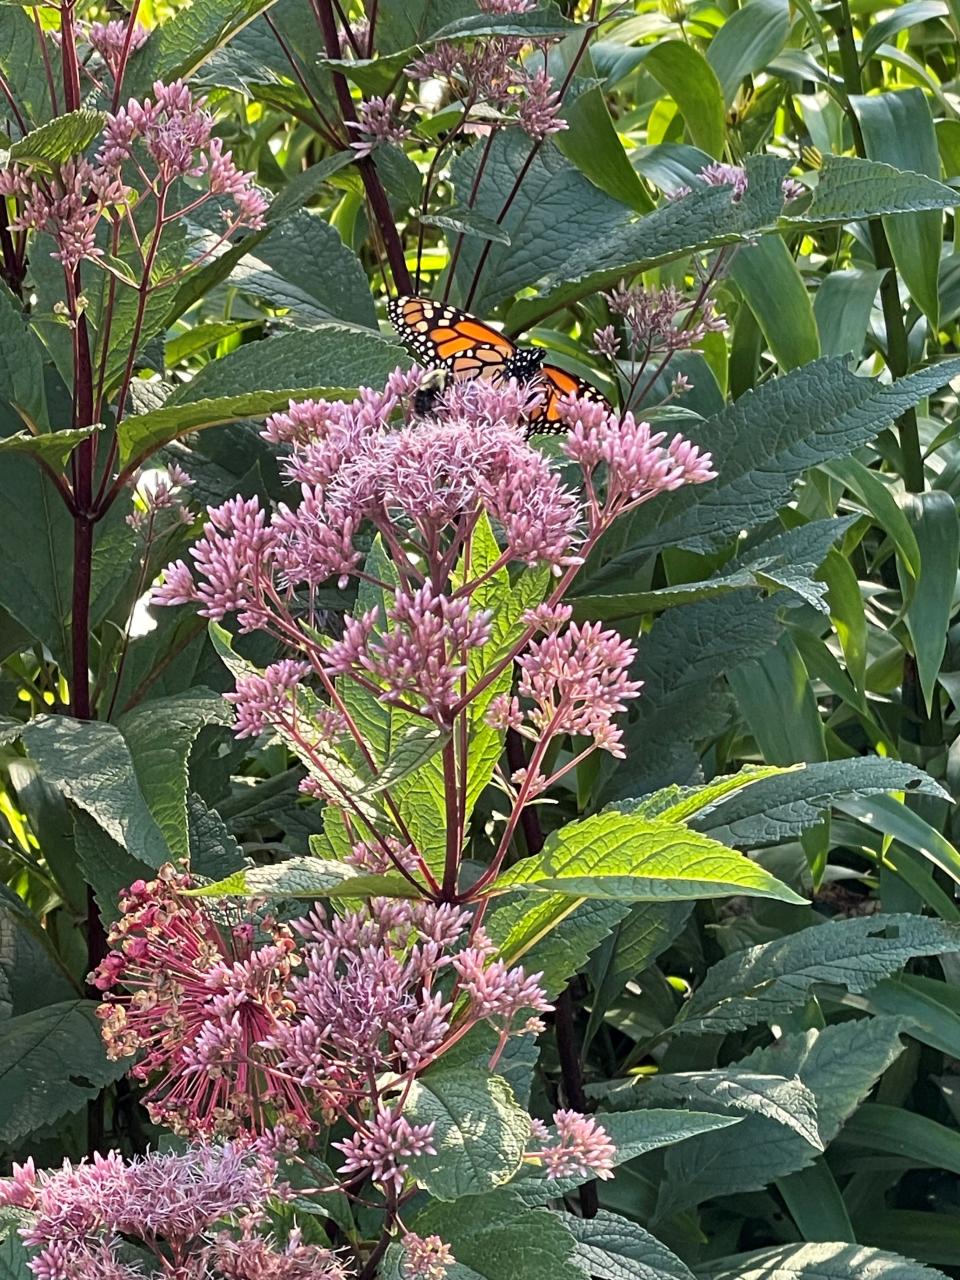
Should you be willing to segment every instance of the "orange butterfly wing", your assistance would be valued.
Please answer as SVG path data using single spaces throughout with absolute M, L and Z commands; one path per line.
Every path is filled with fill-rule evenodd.
M 546 391 L 543 401 L 530 415 L 529 434 L 560 434 L 567 430 L 560 417 L 559 404 L 562 399 L 570 394 L 611 408 L 609 402 L 592 384 L 554 365 L 544 364 L 533 383 Z
M 554 365 L 541 365 L 542 354 L 539 348 L 519 348 L 501 333 L 473 316 L 456 308 L 421 297 L 401 297 L 388 303 L 388 317 L 404 343 L 419 362 L 429 368 L 444 369 L 456 379 L 484 378 L 494 381 L 511 376 L 545 391 L 543 402 L 530 414 L 527 434 L 559 434 L 566 430 L 560 419 L 559 402 L 566 395 L 573 394 L 610 407 L 608 401 L 589 383 Z
M 494 379 L 502 376 L 504 364 L 518 351 L 515 345 L 501 333 L 472 316 L 456 308 L 421 297 L 401 297 L 388 303 L 388 312 L 391 322 L 405 344 L 418 361 L 427 367 L 444 368 L 457 379 L 487 378 Z

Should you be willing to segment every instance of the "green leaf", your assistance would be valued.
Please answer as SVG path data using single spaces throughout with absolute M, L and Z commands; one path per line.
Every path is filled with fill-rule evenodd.
M 838 1146 L 881 1152 L 903 1158 L 922 1166 L 946 1170 L 954 1174 L 960 1174 L 960 1133 L 925 1116 L 907 1111 L 900 1107 L 868 1101 L 847 1122 L 838 1140 Z
M 675 1028 L 686 1033 L 725 1032 L 779 1019 L 804 1003 L 813 989 L 824 986 L 842 987 L 853 993 L 863 993 L 916 957 L 960 951 L 960 927 L 930 918 L 901 914 L 832 920 L 767 943 L 730 954 L 713 966 L 678 1016 Z
M 942 1273 L 895 1254 L 855 1244 L 829 1243 L 790 1244 L 743 1254 L 719 1260 L 708 1273 L 710 1280 L 946 1280 Z
M 876 295 L 885 272 L 864 268 L 849 268 L 832 272 L 820 279 L 814 301 L 814 313 L 819 334 L 820 346 L 824 355 L 842 356 L 852 352 L 858 356 L 862 351 Z
M 403 350 L 365 329 L 324 323 L 311 330 L 293 332 L 245 346 L 207 365 L 158 410 L 124 419 L 118 430 L 122 462 L 141 459 L 173 440 L 193 430 L 265 415 L 286 408 L 290 399 L 351 397 L 353 389 L 363 385 L 381 385 L 393 368 L 411 363 Z
M 451 1247 L 457 1265 L 446 1272 L 448 1280 L 519 1280 L 584 1280 L 584 1274 L 575 1260 L 575 1244 L 560 1215 L 541 1209 L 526 1210 L 511 1204 L 497 1213 L 488 1213 L 481 1210 L 482 1201 L 473 1200 L 465 1213 L 463 1207 L 437 1202 L 415 1220 L 414 1228 L 420 1235 L 437 1234 Z M 458 1268 L 466 1268 L 466 1274 L 458 1272 Z
M 960 1230 L 953 1215 L 884 1208 L 883 1213 L 872 1213 L 855 1217 L 854 1223 L 860 1240 L 883 1249 L 899 1252 L 925 1262 L 940 1263 L 954 1267 L 960 1263 Z M 912 1269 L 900 1272 L 907 1280 L 941 1280 L 941 1273 L 927 1268 L 921 1268 L 919 1262 L 900 1257 L 898 1253 L 897 1262 Z
M 530 1133 L 530 1120 L 525 1110 L 518 1105 L 506 1080 L 487 1071 L 438 1067 L 415 1080 L 409 1091 L 403 1114 L 414 1123 L 435 1125 L 432 1142 L 437 1154 L 411 1158 L 410 1169 L 420 1186 L 437 1199 L 447 1201 L 480 1194 L 507 1183 L 518 1172 Z
M 44 1005 L 77 997 L 77 989 L 54 949 L 48 933 L 18 895 L 4 885 L 0 887 L 0 1017 L 4 1020 L 30 1011 Z
M 68 428 L 60 431 L 36 435 L 26 432 L 22 432 L 0 439 L 0 454 L 11 453 L 23 454 L 43 462 L 59 473 L 63 470 L 69 457 L 80 442 L 101 430 L 103 426 L 99 425 L 73 429 Z
M 601 1113 L 597 1116 L 615 1149 L 614 1165 L 621 1165 L 655 1150 L 667 1148 L 739 1125 L 743 1122 L 743 1117 L 684 1110 L 651 1109 Z M 477 1204 L 478 1211 L 485 1212 L 488 1204 L 521 1203 L 529 1207 L 546 1204 L 568 1194 L 594 1177 L 589 1170 L 579 1174 L 558 1178 L 549 1177 L 542 1168 L 526 1165 L 521 1174 L 509 1185 Z
M 0 470 L 0 541 L 7 547 L 17 547 L 17 555 L 7 557 L 0 579 L 0 605 L 33 636 L 46 645 L 60 665 L 69 667 L 70 653 L 67 623 L 71 608 L 72 570 L 72 521 L 58 492 L 32 458 L 4 457 Z M 24 530 L 30 530 L 30 537 L 24 537 Z
M 453 206 L 440 213 L 422 215 L 420 221 L 426 225 L 437 227 L 443 230 L 478 237 L 483 240 L 493 241 L 504 244 L 510 244 L 510 236 L 502 226 L 492 219 L 478 214 L 470 209 Z
M 142 704 L 120 719 L 118 726 L 129 749 L 140 790 L 175 860 L 187 860 L 190 851 L 187 808 L 188 760 L 194 743 L 204 725 L 229 725 L 233 720 L 229 707 L 220 696 L 199 687 L 186 692 Z
M 357 256 L 342 240 L 337 230 L 318 213 L 302 208 L 281 221 L 231 271 L 228 283 L 244 292 L 263 299 L 273 310 L 286 309 L 308 325 L 337 320 L 376 329 L 376 313 L 366 276 Z
M 562 892 L 570 896 L 628 901 L 665 901 L 736 895 L 770 897 L 784 902 L 803 903 L 804 899 L 755 864 L 719 844 L 680 825 L 613 813 L 605 813 L 572 823 L 548 836 L 541 854 L 518 861 L 497 879 L 491 892 L 498 893 L 524 886 L 536 892 Z
M 790 26 L 789 8 L 784 0 L 751 0 L 727 18 L 707 48 L 707 58 L 714 70 L 723 91 L 725 103 L 731 103 L 743 79 L 765 68 L 784 46 Z
M 930 108 L 923 90 L 916 88 L 872 96 L 852 95 L 849 101 L 858 118 L 868 158 L 935 178 L 940 178 L 940 157 Z M 885 220 L 884 227 L 897 268 L 912 297 L 926 314 L 935 331 L 939 322 L 939 270 L 941 246 L 942 215 L 936 210 Z
M 815 1099 L 819 1133 L 824 1145 L 829 1144 L 875 1083 L 904 1049 L 899 1037 L 903 1025 L 896 1019 L 867 1020 L 833 1024 L 822 1030 L 784 1036 L 733 1064 L 740 1071 L 797 1077 Z M 707 1133 L 667 1151 L 657 1210 L 659 1216 L 698 1203 L 707 1198 L 760 1189 L 772 1181 L 813 1164 L 817 1149 L 791 1129 L 759 1113 L 743 1118 L 735 1131 Z
M 871 796 L 893 791 L 905 791 L 944 798 L 940 785 L 914 765 L 888 758 L 863 756 L 848 759 L 806 764 L 765 777 L 748 778 L 750 785 L 724 797 L 685 818 L 691 826 L 723 842 L 752 849 L 784 842 L 816 824 L 831 806 L 850 797 Z
M 14 1231 L 10 1231 L 0 1243 L 0 1280 L 32 1280 L 33 1274 L 28 1265 L 29 1255 L 18 1234 Z
M 938 676 L 946 648 L 948 627 L 953 610 L 957 581 L 957 566 L 960 559 L 960 525 L 954 500 L 950 493 L 935 490 L 920 494 L 905 494 L 903 501 L 904 512 L 916 537 L 920 555 L 920 568 L 906 613 L 906 623 L 911 638 L 927 714 L 931 714 Z
M 160 80 L 166 83 L 190 76 L 218 49 L 270 5 L 268 0 L 194 0 L 191 4 L 170 12 L 164 22 L 151 33 L 150 40 L 132 59 L 124 85 L 124 91 L 137 98 L 148 95 L 155 81 Z
M 47 423 L 47 413 L 43 369 L 43 348 L 35 335 L 29 328 L 24 315 L 5 291 L 0 291 L 0 399 L 8 401 L 20 417 L 36 431 Z M 18 448 L 4 439 L 2 447 L 12 449 Z M 64 433 L 57 433 L 53 438 L 58 438 Z
M 106 119 L 104 112 L 87 109 L 79 109 L 49 120 L 10 145 L 8 162 L 38 167 L 49 173 L 55 173 L 65 161 L 82 154 L 99 134 Z
M 856 1237 L 841 1193 L 825 1159 L 819 1157 L 812 1165 L 776 1180 L 776 1185 L 802 1238 L 807 1241 L 854 1241 Z
M 810 205 L 804 211 L 782 215 L 782 223 L 790 225 L 825 225 L 850 222 L 881 215 L 913 214 L 920 211 L 953 208 L 958 198 L 950 187 L 910 168 L 902 169 L 879 161 L 825 154 L 823 159 L 818 182 Z
M 723 732 L 731 719 L 733 702 L 725 687 L 725 674 L 738 665 L 777 643 L 783 627 L 779 619 L 781 600 L 777 597 L 762 599 L 743 593 L 725 599 L 707 600 L 662 613 L 643 640 L 642 674 L 645 684 L 624 734 L 627 761 L 611 763 L 598 797 L 602 802 L 639 795 L 674 782 L 686 783 L 696 776 L 700 765 L 700 746 L 703 740 Z
M 917 813 L 889 797 L 881 795 L 869 800 L 855 797 L 841 800 L 838 807 L 871 828 L 902 842 L 948 874 L 956 883 L 960 884 L 960 853 L 952 843 Z
M 93 890 L 103 922 L 108 925 L 119 918 L 119 899 L 123 891 L 137 879 L 151 880 L 157 869 L 132 856 L 91 817 L 83 809 L 74 809 L 72 813 L 73 847 L 77 864 L 85 882 Z
M 809 295 L 793 257 L 780 235 L 767 235 L 752 244 L 741 246 L 732 260 L 730 273 L 758 322 L 770 349 L 783 369 L 788 370 L 816 359 L 820 354 L 819 336 Z M 751 0 L 744 13 L 755 8 L 760 0 Z
M 132 756 L 119 730 L 105 723 L 77 720 L 64 716 L 39 716 L 25 726 L 22 736 L 23 743 L 47 782 L 57 787 L 67 799 L 86 812 L 123 848 L 152 867 L 159 867 L 171 856 L 164 835 L 150 811 L 139 788 Z
M 192 873 L 214 881 L 223 879 L 243 868 L 243 858 L 237 841 L 230 833 L 219 814 L 207 806 L 200 796 L 191 792 L 187 798 L 189 865 Z
M 355 898 L 375 896 L 417 897 L 417 891 L 400 875 L 373 876 L 363 873 L 348 865 L 319 857 L 294 857 L 270 866 L 251 867 L 235 872 L 215 883 L 186 891 L 190 896 L 205 897 L 231 896 L 274 899 L 285 898 Z
M 293 388 L 248 392 L 238 395 L 223 396 L 182 404 L 168 404 L 143 414 L 126 417 L 118 427 L 122 465 L 145 460 L 167 444 L 193 432 L 253 418 L 261 418 L 271 413 L 285 410 L 292 399 L 327 397 L 338 398 L 351 395 L 348 389 L 330 386 L 312 388 Z
M 585 1043 L 589 1043 L 601 1024 L 607 1010 L 620 993 L 628 980 L 638 975 L 671 945 L 686 924 L 692 908 L 685 903 L 639 903 L 632 907 L 629 913 L 616 928 L 610 938 L 601 945 L 591 967 L 594 981 L 594 992 L 589 1020 L 584 1036 Z
M 807 670 L 792 638 L 786 633 L 775 647 L 730 672 L 728 678 L 739 707 L 764 759 L 776 764 L 787 765 L 801 760 L 822 761 L 828 754 L 819 709 Z
M 593 1090 L 613 1110 L 640 1105 L 661 1106 L 677 1102 L 703 1111 L 730 1110 L 762 1116 L 792 1130 L 815 1149 L 822 1150 L 823 1146 L 817 1125 L 816 1103 L 813 1094 L 798 1077 L 760 1074 L 735 1068 L 715 1069 L 711 1071 L 657 1074 L 649 1079 L 602 1086 Z
M 574 78 L 564 95 L 562 115 L 568 126 L 554 137 L 558 149 L 601 190 L 639 212 L 648 212 L 654 206 L 645 186 L 631 164 L 621 141 L 603 90 L 597 82 L 589 46 L 584 54 L 582 36 L 572 35 L 557 47 L 548 64 L 554 72 L 556 89 L 560 87 L 576 60 L 580 75 Z
M 812 521 L 763 540 L 729 562 L 711 578 L 698 582 L 683 582 L 645 592 L 625 592 L 608 595 L 573 596 L 570 600 L 578 620 L 589 619 L 615 620 L 710 599 L 748 588 L 786 588 L 808 603 L 823 610 L 824 584 L 814 578 L 828 556 L 835 541 L 840 538 L 856 517 Z M 595 579 L 590 577 L 585 584 L 588 588 Z M 601 569 L 596 577 L 604 576 Z
M 697 428 L 697 445 L 713 451 L 720 473 L 718 479 L 700 487 L 689 486 L 643 506 L 631 520 L 628 549 L 612 559 L 590 582 L 621 582 L 639 560 L 667 546 L 679 545 L 703 552 L 712 549 L 734 533 L 769 520 L 789 497 L 793 483 L 809 467 L 830 459 L 843 457 L 869 441 L 904 411 L 960 374 L 960 360 L 952 359 L 937 363 L 888 385 L 853 374 L 841 359 L 825 358 L 763 384 Z
M 484 922 L 489 937 L 499 947 L 499 956 L 511 966 L 521 961 L 529 972 L 542 972 L 541 984 L 551 997 L 557 995 L 583 966 L 594 949 L 631 910 L 628 903 L 594 900 L 578 901 L 563 894 L 538 895 L 533 897 L 525 893 L 512 893 L 492 901 Z M 673 904 L 654 904 L 662 910 L 669 910 Z
M 934 19 L 947 16 L 949 12 L 948 6 L 940 0 L 909 0 L 885 18 L 872 24 L 864 34 L 861 45 L 861 61 L 864 65 L 892 36 L 901 31 Z
M 376 781 L 366 788 L 368 794 L 379 794 L 418 773 L 421 768 L 444 748 L 450 737 L 449 732 L 443 732 L 434 725 L 421 723 L 410 725 L 398 735 L 391 747 L 390 754 L 383 768 L 377 773 Z
M 35 1129 L 55 1121 L 96 1097 L 102 1088 L 121 1077 L 129 1067 L 130 1061 L 108 1062 L 102 1042 L 95 1001 L 73 1000 L 40 1008 L 7 1021 L 0 1042 L 0 1078 L 4 1079 L 0 1099 L 0 1139 L 10 1145 Z
M 675 101 L 694 145 L 715 159 L 723 155 L 725 115 L 722 87 L 711 64 L 693 45 L 680 40 L 663 40 L 646 49 L 643 66 Z
M 883 980 L 863 996 L 848 996 L 844 1003 L 873 1014 L 882 1014 L 901 1018 L 905 1028 L 912 1037 L 953 1058 L 960 1058 L 960 999 L 957 990 L 942 979 L 913 974 L 900 974 L 893 978 Z
M 683 787 L 672 785 L 635 800 L 624 800 L 610 806 L 622 812 L 635 813 L 645 817 L 658 817 L 664 820 L 692 825 L 691 819 L 710 811 L 731 795 L 768 777 L 778 777 L 800 766 L 744 766 L 739 773 L 722 775 L 706 785 Z
M 892 538 L 898 554 L 900 567 L 906 570 L 915 580 L 920 573 L 920 552 L 913 529 L 902 508 L 891 490 L 890 484 L 884 482 L 879 473 L 867 467 L 855 457 L 834 460 L 824 466 L 827 474 L 841 481 L 862 503 L 877 525 Z
M 570 1215 L 565 1222 L 577 1242 L 576 1258 L 586 1273 L 596 1280 L 693 1280 L 693 1275 L 684 1263 L 656 1238 L 632 1221 L 601 1209 L 592 1219 L 585 1219 Z

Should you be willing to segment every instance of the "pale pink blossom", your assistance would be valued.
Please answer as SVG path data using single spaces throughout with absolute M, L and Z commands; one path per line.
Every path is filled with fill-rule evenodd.
M 534 1119 L 530 1145 L 525 1158 L 542 1162 L 549 1177 L 554 1178 L 580 1177 L 591 1175 L 603 1180 L 612 1178 L 617 1151 L 606 1131 L 595 1119 L 571 1110 L 558 1110 L 554 1115 L 554 1127 L 552 1131 L 540 1121 Z
M 401 1241 L 404 1252 L 402 1274 L 405 1280 L 445 1280 L 449 1268 L 455 1261 L 449 1246 L 436 1235 L 423 1237 L 411 1232 L 406 1232 Z

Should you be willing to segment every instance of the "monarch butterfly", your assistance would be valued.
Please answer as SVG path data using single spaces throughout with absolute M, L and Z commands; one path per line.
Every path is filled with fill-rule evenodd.
M 564 432 L 559 409 L 560 399 L 571 393 L 598 403 L 608 403 L 598 390 L 587 382 L 553 365 L 544 363 L 544 354 L 540 349 L 519 347 L 498 331 L 476 318 L 453 307 L 421 297 L 401 297 L 388 303 L 388 313 L 392 324 L 411 353 L 425 366 L 459 380 L 482 378 L 496 383 L 512 377 L 522 384 L 532 384 L 545 392 L 544 398 L 529 416 L 528 434 Z M 419 413 L 430 407 L 442 388 L 442 378 L 433 381 L 415 405 Z

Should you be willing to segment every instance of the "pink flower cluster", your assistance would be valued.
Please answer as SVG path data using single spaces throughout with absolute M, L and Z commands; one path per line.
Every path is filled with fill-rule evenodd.
M 372 97 L 359 103 L 357 121 L 347 121 L 347 127 L 356 131 L 359 136 L 350 145 L 360 158 L 369 155 L 381 143 L 401 143 L 410 136 L 410 129 L 399 120 L 397 98 L 392 94 L 385 97 Z
M 29 166 L 13 165 L 0 171 L 0 197 L 16 197 L 18 209 L 10 224 L 12 230 L 43 232 L 50 234 L 56 245 L 53 255 L 71 275 L 82 260 L 102 257 L 103 250 L 96 245 L 97 228 L 102 215 L 112 216 L 127 198 L 127 190 L 119 174 L 100 166 L 94 166 L 82 158 L 65 162 L 55 176 L 46 176 Z
M 233 695 L 240 737 L 273 730 L 300 756 L 310 772 L 303 789 L 357 817 L 363 817 L 336 761 L 345 744 L 377 768 L 343 700 L 352 686 L 446 730 L 498 674 L 517 660 L 522 678 L 516 696 L 493 696 L 488 721 L 499 728 L 517 728 L 537 743 L 537 757 L 517 777 L 525 803 L 558 778 L 540 773 L 546 743 L 560 735 L 585 736 L 588 747 L 560 770 L 565 773 L 594 749 L 622 753 L 613 720 L 640 688 L 626 675 L 635 651 L 614 633 L 592 626 L 563 628 L 571 616 L 559 603 L 587 553 L 613 520 L 664 492 L 713 478 L 710 457 L 679 435 L 669 439 L 629 413 L 618 415 L 602 402 L 572 399 L 560 403 L 569 432 L 562 449 L 581 471 L 581 492 L 574 492 L 523 435 L 538 392 L 515 384 L 455 383 L 444 392 L 436 416 L 418 418 L 411 405 L 422 375 L 397 370 L 382 392 L 363 390 L 354 402 L 302 402 L 267 420 L 264 436 L 289 448 L 284 470 L 300 489 L 301 503 L 266 512 L 257 499 L 235 498 L 212 510 L 191 560 L 171 565 L 153 599 L 160 604 L 197 603 L 202 614 L 219 620 L 235 614 L 242 631 L 265 630 L 295 655 L 239 679 Z M 512 646 L 493 660 L 496 619 L 478 603 L 482 586 L 511 565 L 548 566 L 556 583 L 543 605 L 526 616 Z M 315 642 L 314 590 L 333 577 L 345 586 L 351 577 L 374 583 L 382 603 L 346 619 L 338 638 Z M 376 865 L 398 870 L 422 891 L 438 893 L 438 885 L 406 832 L 391 822 L 375 833 Z M 471 540 L 482 516 L 497 534 L 499 555 L 475 568 Z M 362 568 L 372 528 L 390 562 L 382 571 Z
M 611 1178 L 617 1151 L 604 1128 L 594 1118 L 569 1110 L 563 1109 L 555 1112 L 553 1130 L 537 1119 L 532 1122 L 532 1143 L 540 1145 L 528 1147 L 526 1159 L 542 1162 L 547 1176 L 558 1179 L 591 1175 L 603 1180 Z
M 89 979 L 107 997 L 100 1009 L 103 1034 L 111 1058 L 141 1054 L 131 1073 L 149 1086 L 145 1098 L 153 1118 L 188 1136 L 267 1132 L 279 1127 L 288 1135 L 309 1134 L 323 1118 L 346 1117 L 355 1132 L 338 1146 L 345 1158 L 343 1174 L 364 1170 L 379 1181 L 400 1187 L 412 1157 L 430 1151 L 431 1127 L 411 1125 L 402 1112 L 403 1086 L 478 1022 L 490 1023 L 500 1035 L 492 1067 L 510 1035 L 536 1033 L 543 1025 L 525 1015 L 550 1009 L 536 975 L 504 965 L 480 929 L 462 946 L 472 916 L 450 905 L 382 899 L 346 916 L 312 914 L 295 924 L 300 940 L 296 947 L 290 932 L 269 919 L 229 924 L 183 893 L 190 880 L 167 867 L 154 882 L 134 884 L 120 903 L 124 915 L 109 935 L 113 948 Z
M 107 116 L 100 147 L 93 163 L 84 159 L 68 160 L 53 177 L 38 168 L 15 164 L 0 172 L 0 196 L 16 197 L 17 209 L 10 223 L 12 229 L 46 232 L 57 245 L 53 255 L 71 275 L 82 261 L 103 258 L 103 249 L 96 243 L 100 220 L 105 217 L 117 226 L 130 215 L 131 190 L 136 187 L 140 201 L 151 194 L 158 203 L 157 235 L 168 220 L 181 217 L 213 197 L 225 198 L 224 215 L 228 235 L 241 226 L 261 227 L 266 203 L 253 184 L 253 175 L 239 171 L 220 140 L 212 136 L 213 119 L 181 81 L 170 85 L 155 84 L 155 98 L 130 102 L 115 114 Z M 182 177 L 203 178 L 206 187 L 189 204 L 174 210 L 166 207 L 172 186 Z M 116 53 L 120 24 L 111 23 L 90 32 L 103 46 L 105 59 Z
M 470 112 L 479 104 L 497 113 L 499 123 L 513 122 L 533 140 L 540 141 L 569 127 L 561 117 L 561 95 L 546 67 L 547 53 L 552 41 L 541 37 L 532 40 L 519 36 L 488 35 L 473 42 L 443 41 L 418 57 L 407 69 L 407 74 L 417 81 L 437 80 L 445 84 L 453 96 L 466 103 L 465 116 L 469 120 Z M 479 0 L 479 10 L 497 16 L 520 15 L 535 8 L 533 0 Z M 525 56 L 532 46 L 542 55 L 544 66 L 532 71 L 533 58 Z M 465 125 L 468 131 L 489 132 L 490 127 L 478 115 L 478 122 Z
M 115 79 L 126 48 L 128 55 L 143 47 L 150 34 L 147 28 L 135 22 L 131 31 L 129 21 L 112 20 L 105 23 L 95 22 L 91 24 L 87 33 L 87 39 L 91 47 L 98 54 Z
M 243 226 L 255 229 L 262 225 L 266 202 L 254 185 L 254 175 L 238 170 L 229 151 L 224 152 L 222 141 L 212 136 L 213 119 L 182 81 L 166 85 L 159 81 L 154 84 L 154 99 L 132 100 L 107 118 L 98 160 L 106 169 L 119 173 L 128 161 L 138 166 L 142 153 L 149 157 L 157 173 L 150 183 L 155 195 L 160 196 L 178 180 L 185 177 L 206 179 L 207 191 L 188 207 L 194 208 L 211 196 L 225 196 L 232 202 L 233 208 L 224 211 L 224 220 L 233 228 Z M 177 217 L 183 217 L 188 209 L 175 210 Z
M 262 1219 L 270 1202 L 285 1195 L 274 1161 L 228 1143 L 216 1146 L 194 1146 L 182 1153 L 153 1153 L 126 1163 L 116 1151 L 75 1165 L 68 1160 L 58 1170 L 38 1172 L 31 1161 L 14 1168 L 14 1178 L 0 1185 L 0 1206 L 14 1206 L 30 1215 L 20 1234 L 33 1252 L 29 1265 L 37 1280 L 142 1280 L 174 1275 L 180 1280 L 343 1280 L 347 1274 L 332 1252 L 302 1247 L 295 1232 L 286 1249 L 278 1251 L 268 1240 L 252 1238 L 249 1228 Z M 136 1243 L 149 1272 L 123 1258 L 124 1240 Z M 223 1229 L 211 1238 L 211 1227 L 232 1221 L 241 1225 L 240 1235 Z M 257 1262 L 260 1271 L 244 1264 Z
M 604 295 L 612 312 L 623 319 L 629 346 L 634 359 L 639 352 L 646 359 L 653 355 L 674 352 L 695 347 L 708 333 L 722 331 L 727 327 L 725 318 L 716 314 L 710 301 L 706 299 L 695 319 L 690 300 L 675 286 L 666 286 L 661 289 L 645 289 L 639 286 L 628 286 L 622 280 L 618 287 Z M 612 328 L 596 333 L 595 340 L 599 349 L 609 356 L 617 355 L 618 345 L 610 336 L 614 332 Z

